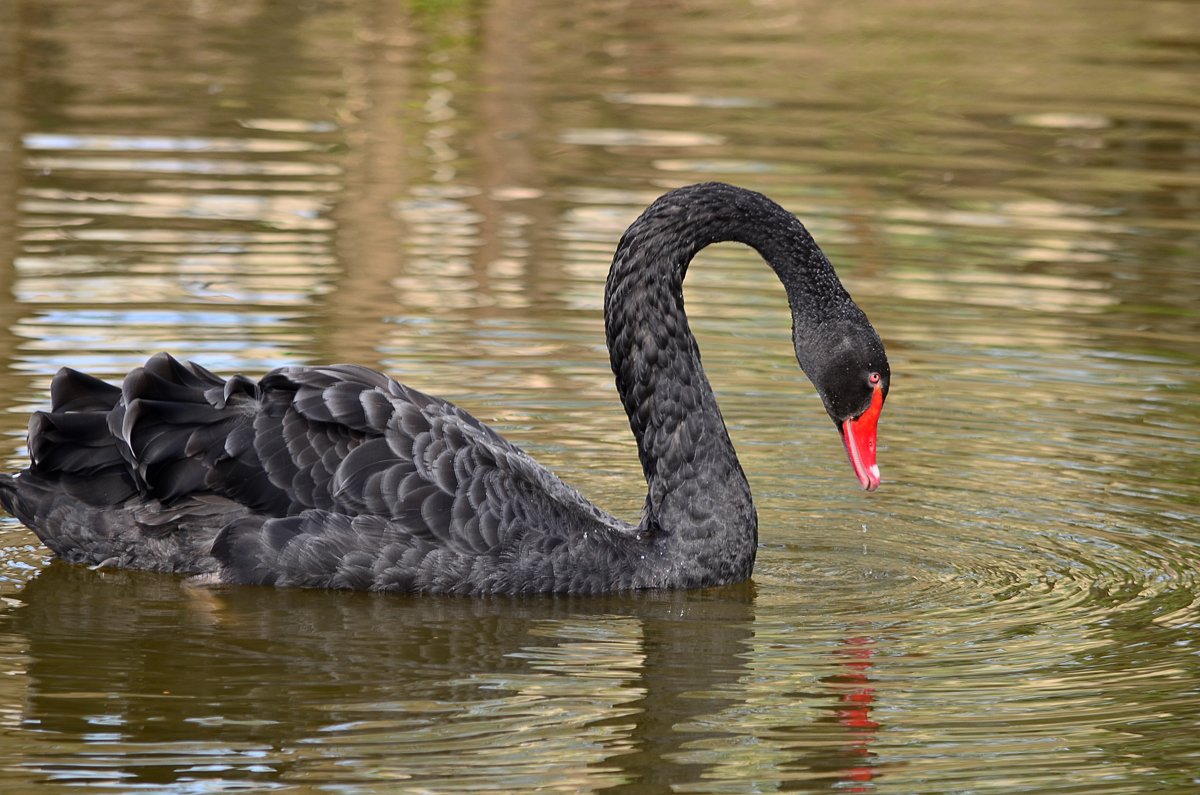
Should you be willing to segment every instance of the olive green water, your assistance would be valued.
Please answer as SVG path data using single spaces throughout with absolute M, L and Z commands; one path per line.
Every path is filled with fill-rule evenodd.
M 881 425 L 882 489 L 859 492 L 833 428 L 792 358 L 782 291 L 752 253 L 731 245 L 704 251 L 688 276 L 687 306 L 759 507 L 762 546 L 752 584 L 711 592 L 580 599 L 466 600 L 242 589 L 195 591 L 177 578 L 55 565 L 30 531 L 6 518 L 0 529 L 0 787 L 5 793 L 87 787 L 123 792 L 567 792 L 1190 793 L 1200 789 L 1200 8 L 1193 2 L 786 2 L 431 2 L 177 3 L 10 0 L 0 4 L 0 425 L 9 469 L 21 467 L 27 412 L 47 403 L 49 374 L 64 364 L 115 377 L 162 348 L 226 374 L 298 362 L 359 361 L 458 402 L 503 431 L 607 508 L 633 519 L 642 501 L 635 452 L 608 373 L 599 305 L 610 253 L 626 223 L 663 190 L 715 178 L 767 192 L 805 220 L 887 342 L 895 380 Z

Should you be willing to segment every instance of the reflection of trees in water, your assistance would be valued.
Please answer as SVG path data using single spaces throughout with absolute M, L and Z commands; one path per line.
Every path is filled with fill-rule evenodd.
M 19 176 L 22 166 L 21 162 L 23 121 L 19 110 L 22 90 L 19 52 L 18 3 L 0 3 L 0 374 L 11 371 L 11 358 L 18 344 L 12 329 L 19 318 L 19 312 L 11 297 L 18 249 L 18 226 Z

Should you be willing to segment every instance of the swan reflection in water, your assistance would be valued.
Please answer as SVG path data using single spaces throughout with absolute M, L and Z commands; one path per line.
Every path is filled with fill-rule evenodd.
M 582 789 L 666 791 L 671 785 L 719 778 L 745 740 L 763 729 L 738 717 L 741 707 L 757 698 L 763 671 L 753 665 L 756 600 L 752 582 L 706 591 L 646 592 L 616 596 L 467 599 L 243 588 L 188 589 L 172 576 L 129 571 L 100 571 L 54 563 L 32 580 L 3 618 L 23 644 L 28 686 L 18 720 L 31 729 L 22 737 L 25 775 L 66 784 L 114 782 L 126 787 L 238 782 L 265 787 L 300 782 L 378 783 L 380 775 L 431 788 L 467 780 L 481 788 L 520 789 L 531 781 L 577 781 Z M 869 691 L 869 659 L 847 653 L 830 662 L 840 673 L 773 672 L 779 680 L 823 681 L 814 692 L 784 692 L 788 703 L 770 710 L 794 716 L 775 730 L 777 768 L 762 775 L 838 787 L 861 783 L 873 764 L 866 747 L 875 732 L 853 717 L 871 709 L 854 695 Z M 870 652 L 871 644 L 847 638 L 838 649 Z M 788 656 L 821 654 L 802 645 Z M 734 764 L 728 774 L 740 778 L 746 771 Z

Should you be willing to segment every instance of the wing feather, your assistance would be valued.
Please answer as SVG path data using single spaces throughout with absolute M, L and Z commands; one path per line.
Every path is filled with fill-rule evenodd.
M 456 576 L 487 580 L 518 556 L 505 553 L 522 543 L 553 551 L 564 528 L 594 525 L 621 535 L 629 528 L 598 510 L 535 461 L 461 408 L 403 385 L 375 371 L 352 365 L 279 368 L 257 382 L 238 376 L 225 381 L 204 368 L 160 354 L 129 374 L 119 388 L 74 371 L 62 371 L 52 384 L 53 410 L 34 416 L 29 445 L 39 477 L 77 484 L 92 476 L 107 478 L 103 494 L 124 498 L 135 492 L 164 504 L 210 493 L 244 505 L 248 511 L 223 529 L 211 550 L 232 581 L 362 588 L 455 590 Z

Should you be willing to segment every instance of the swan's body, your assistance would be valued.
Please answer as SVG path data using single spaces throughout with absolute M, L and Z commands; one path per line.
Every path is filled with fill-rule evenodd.
M 604 513 L 514 445 L 462 410 L 360 366 L 282 367 L 255 383 L 239 375 L 227 380 L 159 353 L 115 386 L 64 368 L 52 382 L 52 409 L 34 414 L 28 435 L 32 466 L 15 476 L 0 475 L 0 503 L 35 531 L 51 550 L 67 561 L 199 574 L 209 581 L 331 588 L 467 593 L 590 592 L 644 588 L 698 587 L 739 581 L 751 575 L 757 544 L 757 521 L 749 487 L 732 447 L 684 313 L 681 284 L 692 256 L 709 243 L 732 239 L 755 247 L 777 272 L 789 295 L 797 356 L 840 428 L 857 475 L 865 488 L 878 486 L 874 428 L 890 378 L 881 342 L 800 222 L 760 194 L 719 183 L 679 189 L 660 198 L 626 231 L 615 256 L 606 289 L 605 316 L 611 362 L 649 486 L 644 513 L 636 527 Z

